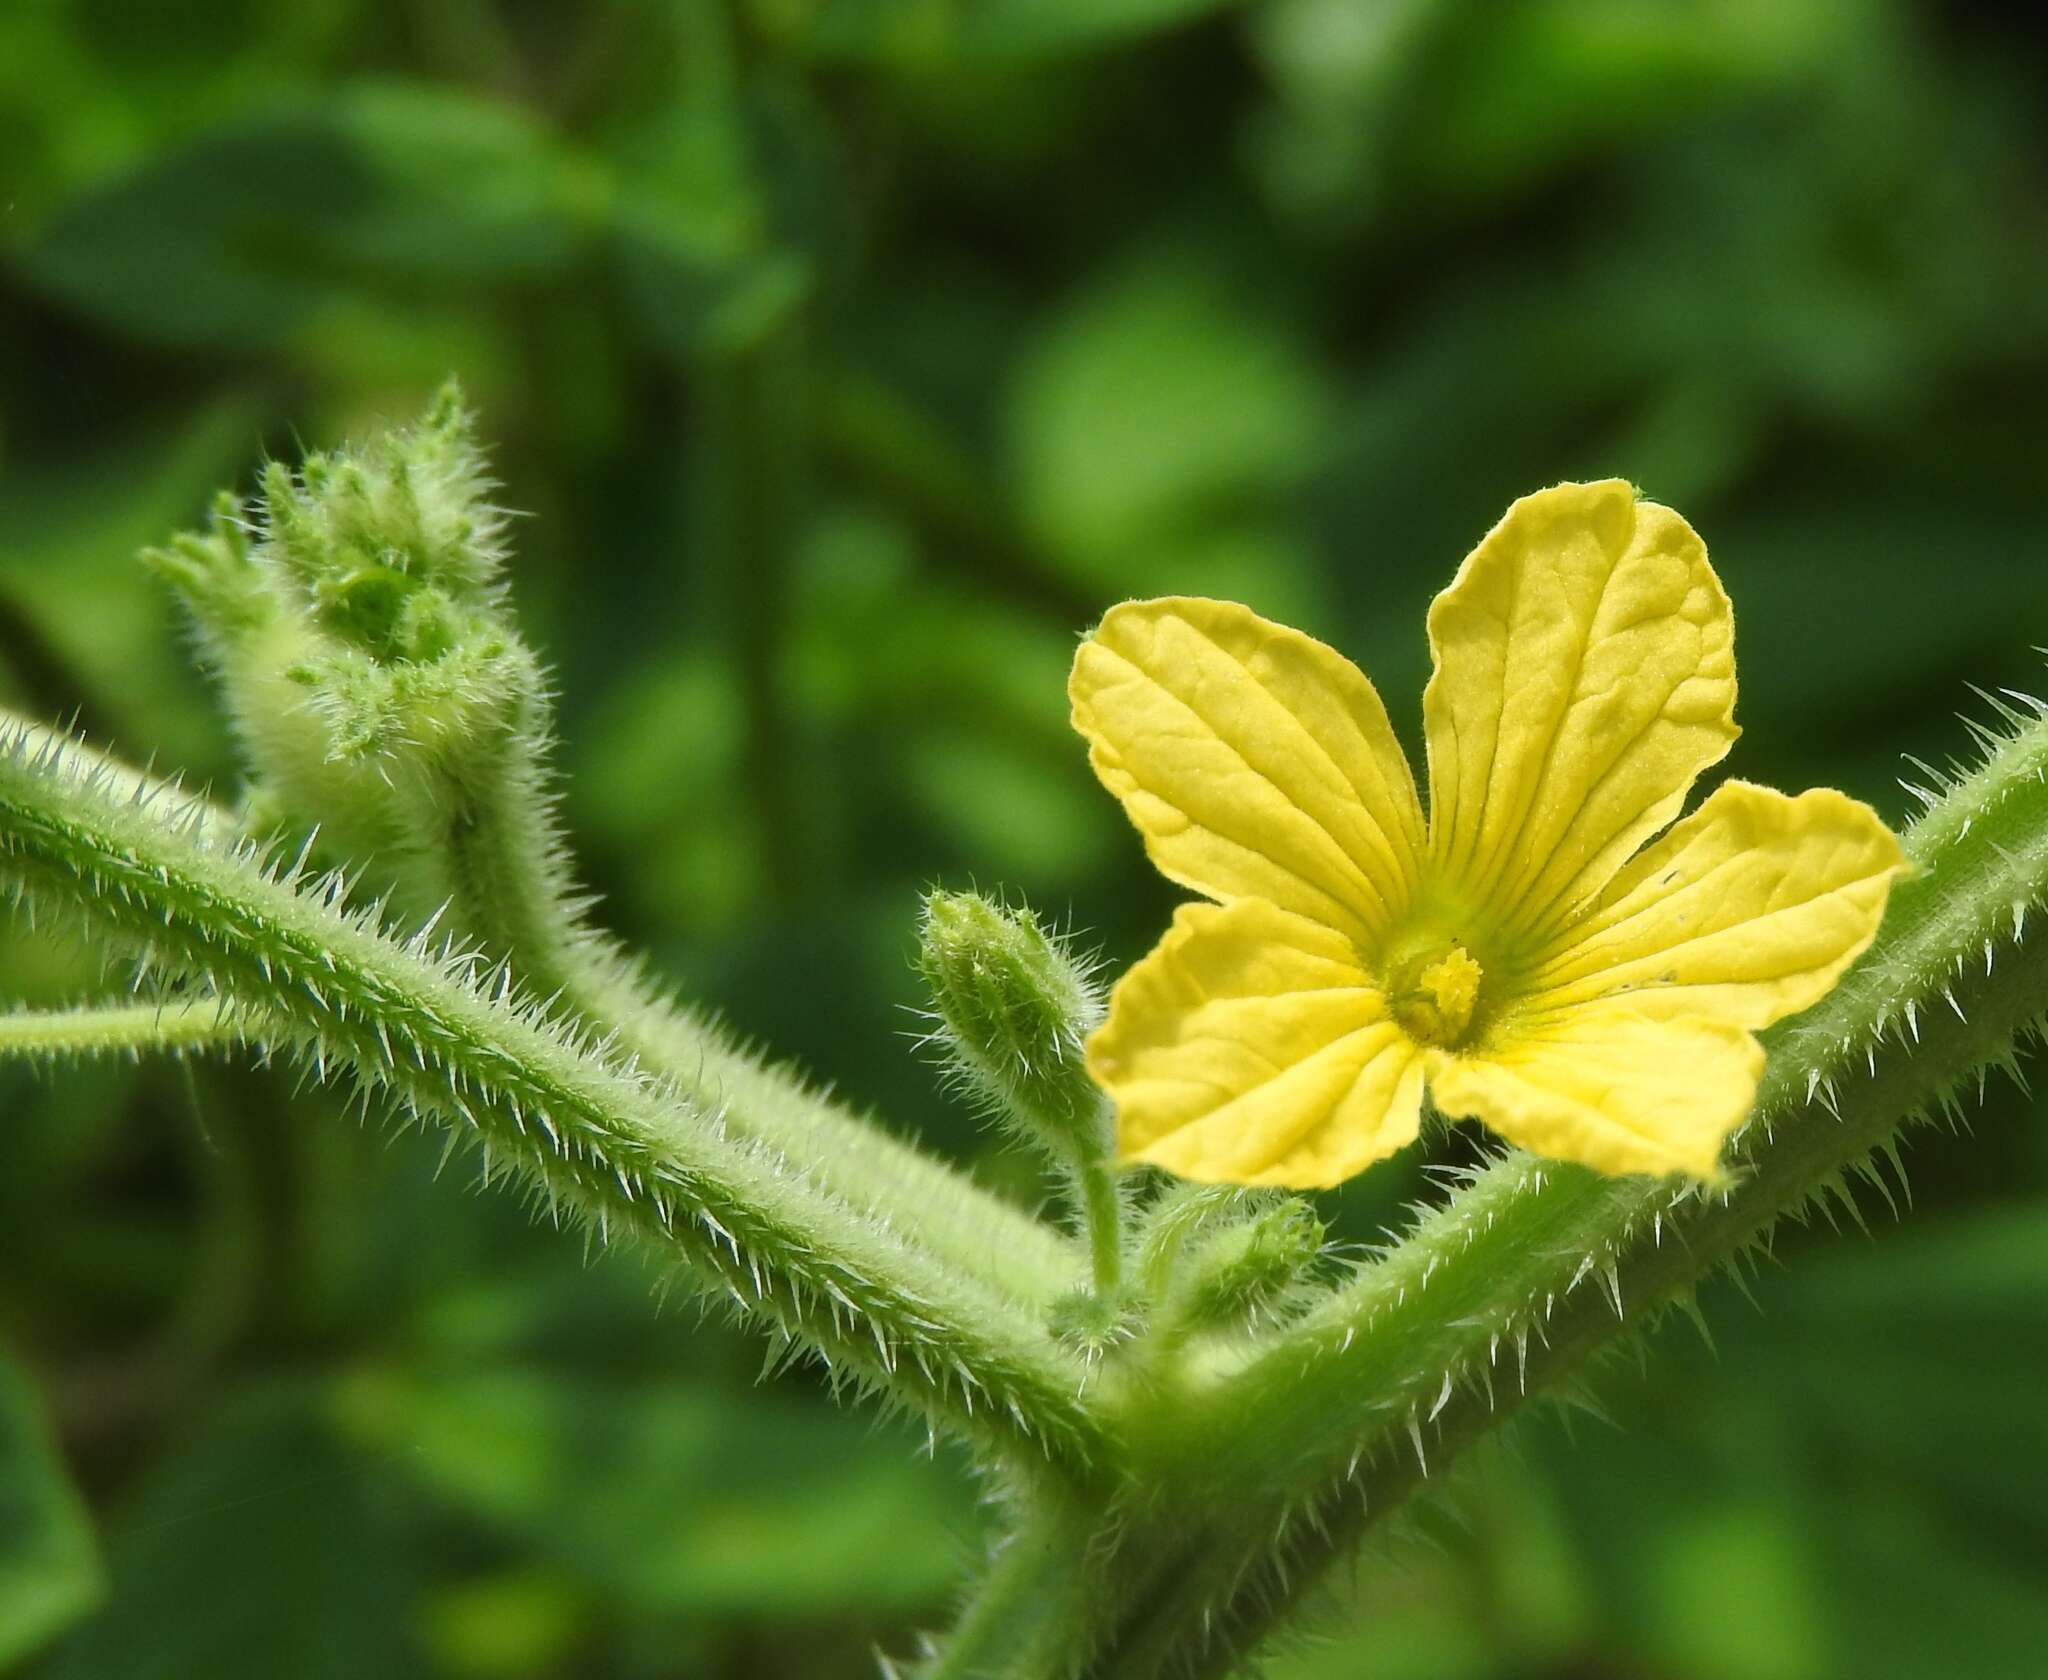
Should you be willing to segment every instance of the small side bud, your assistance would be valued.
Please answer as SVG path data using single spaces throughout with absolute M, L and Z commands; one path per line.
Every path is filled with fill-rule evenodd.
M 1083 1066 L 1083 1040 L 1100 1018 L 1102 1004 L 1087 967 L 1027 909 L 1009 910 L 973 893 L 934 891 L 924 901 L 919 958 L 943 1041 L 964 1081 L 1003 1119 L 1034 1143 L 1064 1162 L 1099 1159 L 1109 1149 L 1104 1100 Z
M 222 491 L 213 499 L 204 531 L 178 534 L 163 546 L 145 549 L 140 556 L 144 565 L 173 588 L 184 599 L 201 634 L 205 656 L 217 665 L 232 644 L 248 635 L 274 617 L 274 607 L 264 590 L 262 576 L 251 557 L 253 511 L 233 492 Z
M 1113 1168 L 1108 1103 L 1085 1069 L 1083 1041 L 1102 1016 L 1103 1002 L 1089 965 L 1027 909 L 1010 910 L 975 894 L 933 891 L 924 901 L 919 959 L 938 1025 L 932 1040 L 945 1046 L 958 1079 L 1000 1120 L 1067 1170 L 1078 1217 L 1089 1242 L 1094 1286 L 1104 1312 L 1111 1314 L 1121 1275 L 1122 1204 Z
M 1322 1249 L 1326 1229 L 1306 1199 L 1293 1196 L 1276 1199 L 1256 1194 L 1240 1197 L 1224 1218 L 1212 1204 L 1172 1261 L 1164 1317 L 1183 1331 L 1238 1328 L 1283 1310 L 1300 1289 Z

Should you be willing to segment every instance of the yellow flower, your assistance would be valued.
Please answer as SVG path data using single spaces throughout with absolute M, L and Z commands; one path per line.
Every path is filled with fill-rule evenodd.
M 1790 796 L 1731 780 L 1673 827 L 1693 781 L 1736 740 L 1731 607 L 1697 535 L 1676 513 L 1607 482 L 1562 485 L 1519 500 L 1469 557 L 1427 618 L 1436 670 L 1424 694 L 1428 817 L 1378 694 L 1360 670 L 1325 645 L 1229 602 L 1177 597 L 1119 605 L 1080 648 L 1069 685 L 1075 724 L 1164 874 L 1216 902 L 1183 906 L 1159 946 L 1124 977 L 1087 1049 L 1090 1071 L 1116 1101 L 1121 1154 L 1201 1180 L 1307 1187 L 1337 1183 L 1415 1139 L 1425 1088 L 1445 1115 L 1479 1117 L 1509 1142 L 1611 1173 L 1715 1174 L 1721 1146 L 1750 1110 L 1764 1057 L 1753 1032 L 1818 1000 L 1873 939 L 1903 855 L 1870 808 L 1829 789 Z

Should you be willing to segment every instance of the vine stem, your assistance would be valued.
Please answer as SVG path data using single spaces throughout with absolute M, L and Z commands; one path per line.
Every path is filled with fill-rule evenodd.
M 240 1002 L 261 1040 L 293 1049 L 320 1078 L 352 1077 L 363 1092 L 387 1091 L 412 1115 L 441 1122 L 482 1152 L 486 1179 L 508 1161 L 526 1170 L 554 1212 L 584 1218 L 603 1236 L 629 1230 L 714 1282 L 736 1306 L 824 1358 L 838 1379 L 916 1407 L 1009 1463 L 1086 1471 L 1105 1451 L 1105 1423 L 1087 1390 L 1086 1368 L 1045 1334 L 1039 1317 L 935 1261 L 891 1223 L 865 1215 L 807 1175 L 803 1165 L 725 1127 L 719 1115 L 519 994 L 509 967 L 435 940 L 431 924 L 403 944 L 381 931 L 372 913 L 345 909 L 346 881 L 270 872 L 247 842 L 216 832 L 207 805 L 74 748 L 43 730 L 0 735 L 0 884 L 73 913 L 173 974 L 197 975 Z

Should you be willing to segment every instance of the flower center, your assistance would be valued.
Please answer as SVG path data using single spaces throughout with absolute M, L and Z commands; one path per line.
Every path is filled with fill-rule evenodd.
M 1484 975 L 1480 965 L 1461 944 L 1454 944 L 1422 952 L 1398 964 L 1390 978 L 1388 997 L 1394 1019 L 1413 1038 L 1426 1045 L 1448 1048 L 1456 1046 L 1470 1027 Z

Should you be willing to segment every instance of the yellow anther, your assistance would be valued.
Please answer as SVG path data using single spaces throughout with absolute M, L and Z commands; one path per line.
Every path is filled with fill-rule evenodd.
M 1454 945 L 1438 953 L 1431 953 L 1405 965 L 1388 997 L 1395 1020 L 1418 1042 L 1439 1047 L 1455 1047 L 1470 1027 L 1484 974 L 1479 964 L 1462 945 Z

